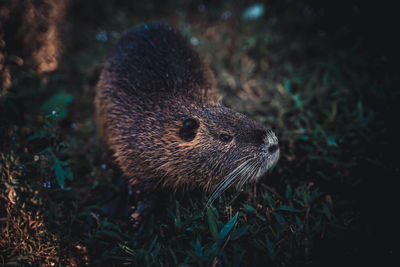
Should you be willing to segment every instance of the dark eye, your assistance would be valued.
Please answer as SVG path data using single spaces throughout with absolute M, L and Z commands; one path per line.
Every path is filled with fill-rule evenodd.
M 191 118 L 184 120 L 182 124 L 182 127 L 188 129 L 193 129 L 198 128 L 198 123 L 195 119 Z
M 196 119 L 192 118 L 188 118 L 182 122 L 182 126 L 179 132 L 179 137 L 180 135 L 181 139 L 188 142 L 193 140 L 195 138 L 197 130 L 199 127 L 199 123 Z
M 226 143 L 230 142 L 233 138 L 231 135 L 225 134 L 220 134 L 219 139 L 224 142 Z

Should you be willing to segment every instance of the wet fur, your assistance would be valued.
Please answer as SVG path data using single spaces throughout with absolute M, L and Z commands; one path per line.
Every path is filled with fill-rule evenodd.
M 261 145 L 265 141 L 262 137 L 266 130 L 263 126 L 245 116 L 220 105 L 214 76 L 208 65 L 203 61 L 186 38 L 174 29 L 162 24 L 152 24 L 137 27 L 126 33 L 118 42 L 105 64 L 97 89 L 95 102 L 97 121 L 101 136 L 114 153 L 115 159 L 132 186 L 144 192 L 154 192 L 159 187 L 168 188 L 174 191 L 198 188 L 209 192 L 249 157 L 256 159 L 262 152 Z M 193 141 L 185 141 L 178 135 L 184 119 L 192 118 L 200 122 Z M 218 137 L 223 132 L 236 137 L 228 144 L 223 143 Z M 260 162 L 256 168 L 261 168 Z

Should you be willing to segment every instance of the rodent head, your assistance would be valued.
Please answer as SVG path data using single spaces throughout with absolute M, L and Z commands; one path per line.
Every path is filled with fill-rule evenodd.
M 232 185 L 239 187 L 249 181 L 256 181 L 278 161 L 279 153 L 278 140 L 272 131 L 243 115 L 220 105 L 207 105 L 200 108 L 196 107 L 190 109 L 176 117 L 176 121 L 168 126 L 169 131 L 164 137 L 163 143 L 167 146 L 169 160 L 177 164 L 164 164 L 159 168 L 177 178 L 172 183 L 176 186 L 189 185 L 193 183 L 197 186 L 202 186 L 207 191 L 213 190 L 210 200 L 211 201 Z M 190 175 L 181 179 L 180 174 Z

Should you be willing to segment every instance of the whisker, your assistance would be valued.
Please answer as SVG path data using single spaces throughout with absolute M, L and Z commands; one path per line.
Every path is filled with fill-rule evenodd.
M 256 162 L 252 162 L 252 164 L 248 166 L 248 171 L 245 172 L 246 175 L 243 175 L 238 182 L 236 188 L 238 189 L 242 188 L 244 184 L 250 180 L 251 178 L 255 176 L 257 171 L 258 171 L 258 167 L 255 167 L 259 164 Z
M 211 206 L 209 205 L 220 195 L 231 186 L 232 186 L 233 182 L 239 177 L 241 177 L 240 180 L 244 179 L 243 183 L 249 179 L 245 176 L 251 169 L 251 173 L 255 173 L 254 172 L 255 163 L 251 161 L 255 159 L 251 156 L 246 156 L 248 157 L 243 158 L 237 161 L 244 160 L 241 164 L 237 167 L 223 179 L 221 181 L 216 187 L 213 191 L 208 201 L 207 202 L 207 206 Z M 242 178 L 246 177 L 246 179 Z

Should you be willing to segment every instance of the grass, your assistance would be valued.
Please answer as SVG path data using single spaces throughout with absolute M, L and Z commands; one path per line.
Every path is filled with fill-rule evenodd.
M 353 24 L 328 26 L 318 14 L 318 4 L 303 3 L 295 7 L 269 1 L 263 6 L 266 11 L 263 17 L 253 20 L 242 20 L 242 12 L 251 5 L 242 0 L 231 7 L 226 3 L 205 5 L 193 2 L 179 5 L 174 2 L 163 11 L 155 11 L 153 4 L 124 6 L 119 1 L 92 3 L 73 2 L 67 18 L 70 29 L 69 39 L 56 71 L 42 74 L 27 64 L 17 67 L 13 73 L 11 87 L 1 89 L 0 108 L 1 133 L 0 170 L 0 263 L 7 265 L 130 265 L 261 266 L 267 264 L 274 266 L 330 266 L 390 262 L 393 248 L 389 237 L 394 226 L 391 221 L 394 190 L 390 185 L 399 172 L 396 163 L 397 134 L 394 130 L 400 94 L 387 57 L 374 53 L 375 43 L 369 44 L 361 32 L 351 32 Z M 118 192 L 120 172 L 97 138 L 92 105 L 94 89 L 106 52 L 125 29 L 142 22 L 155 20 L 168 22 L 180 28 L 212 66 L 225 104 L 272 127 L 280 140 L 281 158 L 277 166 L 256 186 L 249 185 L 241 192 L 229 191 L 206 209 L 207 196 L 199 192 L 175 197 L 161 191 L 162 202 L 141 231 L 133 231 L 125 218 L 108 217 L 103 211 L 99 201 L 110 192 Z M 85 16 L 91 7 L 97 15 L 91 21 Z M 2 52 L 8 63 L 12 61 L 6 45 Z

